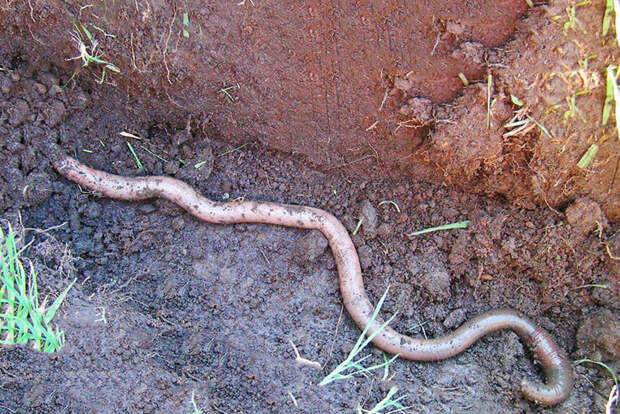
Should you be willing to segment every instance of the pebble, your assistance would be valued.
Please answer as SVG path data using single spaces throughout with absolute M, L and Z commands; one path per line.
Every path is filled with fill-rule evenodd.
M 158 208 L 152 203 L 147 203 L 140 205 L 137 209 L 140 213 L 145 214 L 149 214 L 154 212 L 158 210 Z

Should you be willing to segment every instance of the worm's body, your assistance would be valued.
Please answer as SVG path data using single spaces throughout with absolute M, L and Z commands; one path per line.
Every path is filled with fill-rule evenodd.
M 223 203 L 210 200 L 202 196 L 186 184 L 178 180 L 163 176 L 140 177 L 123 177 L 92 169 L 67 156 L 63 156 L 53 161 L 53 165 L 61 175 L 85 187 L 109 197 L 124 200 L 141 200 L 159 197 L 172 201 L 199 219 L 211 223 L 222 224 L 245 223 L 261 223 L 321 231 L 328 240 L 336 262 L 344 304 L 351 316 L 360 328 L 364 329 L 370 322 L 374 309 L 365 291 L 359 260 L 354 244 L 343 225 L 332 215 L 322 210 L 311 207 L 252 201 Z M 467 322 L 452 333 L 442 337 L 429 340 L 422 340 L 403 335 L 388 327 L 372 340 L 376 346 L 385 351 L 414 361 L 433 361 L 446 359 L 461 353 L 481 337 L 493 331 L 508 329 L 515 331 L 537 356 L 546 374 L 547 384 L 532 383 L 524 378 L 520 388 L 526 397 L 542 405 L 551 405 L 564 401 L 568 396 L 573 386 L 573 372 L 565 354 L 553 341 L 547 332 L 537 327 L 527 318 L 513 310 L 495 310 L 483 314 Z M 371 326 L 368 335 L 376 330 L 384 322 L 378 318 Z

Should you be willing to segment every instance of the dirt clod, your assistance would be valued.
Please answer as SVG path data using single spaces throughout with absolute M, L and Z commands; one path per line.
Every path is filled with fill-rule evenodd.
M 578 353 L 582 356 L 595 360 L 614 361 L 620 359 L 620 318 L 609 310 L 603 310 L 587 316 L 582 320 L 578 329 L 576 339 L 577 339 Z
M 11 126 L 15 127 L 20 125 L 26 120 L 29 115 L 30 108 L 28 104 L 25 100 L 21 99 L 17 99 L 8 107 L 8 119 Z
M 65 105 L 61 101 L 53 100 L 44 110 L 45 121 L 48 126 L 52 127 L 58 125 L 62 120 L 65 115 L 66 111 Z
M 327 240 L 322 233 L 316 230 L 312 230 L 306 234 L 295 243 L 292 254 L 293 259 L 302 267 L 306 267 L 314 264 L 319 257 L 324 253 L 327 248 L 328 244 Z
M 40 204 L 51 196 L 53 192 L 52 182 L 50 176 L 45 173 L 32 173 L 27 176 L 25 185 L 22 191 L 25 205 L 32 207 Z
M 593 230 L 599 228 L 603 228 L 607 226 L 607 221 L 598 203 L 586 197 L 582 197 L 574 201 L 565 211 L 567 222 L 573 227 L 578 235 L 582 236 Z
M 364 234 L 367 238 L 372 238 L 376 237 L 377 233 L 377 229 L 379 222 L 377 211 L 376 209 L 370 201 L 366 199 L 361 202 L 360 205 L 361 219 L 363 219 L 361 226 L 362 230 Z
M 450 290 L 451 280 L 450 275 L 442 262 L 438 260 L 436 254 L 431 249 L 419 257 L 411 257 L 408 264 L 409 270 L 414 279 L 414 283 L 423 287 L 433 300 L 442 301 L 448 300 L 451 296 Z
M 455 310 L 448 314 L 448 316 L 444 319 L 443 324 L 446 328 L 454 329 L 460 326 L 466 319 L 466 311 L 461 308 Z

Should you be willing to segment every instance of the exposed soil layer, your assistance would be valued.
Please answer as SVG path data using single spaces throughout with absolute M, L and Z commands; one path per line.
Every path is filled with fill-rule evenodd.
M 448 2 L 347 2 L 317 1 L 288 4 L 276 1 L 208 2 L 194 0 L 167 2 L 149 0 L 83 3 L 75 1 L 6 1 L 0 12 L 0 39 L 17 61 L 22 58 L 61 74 L 63 82 L 71 78 L 97 86 L 104 64 L 93 63 L 79 71 L 80 60 L 65 61 L 79 54 L 75 36 L 76 26 L 87 49 L 96 41 L 102 59 L 118 67 L 120 73 L 107 69 L 104 88 L 111 100 L 125 100 L 128 111 L 147 112 L 180 128 L 189 115 L 211 128 L 213 134 L 236 145 L 257 140 L 271 148 L 302 156 L 324 172 L 342 168 L 368 177 L 390 176 L 460 185 L 465 191 L 502 195 L 527 208 L 537 204 L 562 209 L 582 194 L 598 202 L 609 219 L 620 219 L 619 143 L 611 122 L 601 127 L 605 67 L 619 58 L 612 31 L 604 38 L 599 35 L 605 1 L 597 0 L 573 9 L 574 1 L 551 1 L 529 9 L 523 0 Z M 598 153 L 584 169 L 576 165 L 592 144 L 598 145 Z M 515 120 L 529 123 L 522 129 L 504 126 Z
M 611 386 L 607 372 L 594 365 L 576 365 L 576 386 L 567 402 L 541 410 L 517 393 L 521 378 L 540 379 L 540 369 L 514 333 L 498 333 L 485 338 L 459 357 L 437 363 L 394 362 L 387 381 L 379 375 L 344 380 L 323 388 L 316 385 L 350 350 L 360 332 L 342 308 L 334 261 L 321 234 L 261 225 L 218 226 L 198 222 L 168 202 L 123 203 L 98 197 L 59 177 L 39 148 L 52 141 L 88 165 L 120 175 L 164 174 L 183 180 L 214 200 L 233 200 L 240 197 L 314 206 L 334 213 L 354 236 L 369 295 L 375 302 L 390 285 L 383 315 L 400 312 L 392 327 L 419 337 L 446 334 L 474 315 L 497 307 L 517 308 L 548 330 L 570 357 L 603 360 L 618 371 L 620 304 L 618 140 L 611 125 L 600 126 L 605 66 L 618 56 L 600 36 L 601 0 L 575 10 L 580 26 L 564 28 L 567 2 L 552 2 L 529 9 L 520 1 L 407 4 L 308 2 L 292 5 L 275 2 L 178 2 L 146 1 L 79 3 L 71 1 L 15 1 L 0 4 L 0 226 L 10 221 L 25 241 L 36 240 L 24 253 L 37 267 L 41 292 L 55 296 L 76 276 L 77 280 L 56 320 L 68 337 L 63 351 L 50 357 L 25 347 L 0 347 L 0 412 L 40 413 L 192 412 L 191 394 L 204 413 L 354 413 L 358 403 L 369 409 L 395 385 L 413 412 L 601 412 Z M 89 42 L 84 27 L 97 43 L 102 58 L 120 67 L 121 74 L 108 68 L 102 85 L 97 84 L 104 66 L 64 60 L 77 54 L 72 25 L 77 22 L 83 42 Z M 414 230 L 470 219 L 470 228 L 409 237 Z M 591 144 L 600 146 L 596 158 L 583 170 L 575 165 Z M 303 357 L 321 363 L 322 370 L 296 364 L 292 341 Z M 502 126 L 515 117 L 526 126 L 518 131 Z M 381 352 L 369 346 L 370 364 L 382 362 Z M 463 90 L 459 72 L 471 83 Z M 492 96 L 486 99 L 489 72 Z
M 140 174 L 126 142 L 139 151 L 141 164 L 152 174 L 165 174 L 180 178 L 214 199 L 248 198 L 311 205 L 333 212 L 353 234 L 361 216 L 365 220 L 353 239 L 359 252 L 369 295 L 375 300 L 390 286 L 384 314 L 399 312 L 394 328 L 430 337 L 451 331 L 468 318 L 491 308 L 510 307 L 523 311 L 551 333 L 572 358 L 591 357 L 617 364 L 618 349 L 608 330 L 618 326 L 618 262 L 610 258 L 620 253 L 617 229 L 607 223 L 595 202 L 584 198 L 562 215 L 547 209 L 524 210 L 498 198 L 477 196 L 444 186 L 379 179 L 366 180 L 316 171 L 285 155 L 252 144 L 238 150 L 214 140 L 194 122 L 179 130 L 153 117 L 128 116 L 121 101 L 114 101 L 101 90 L 62 89 L 56 76 L 24 64 L 0 75 L 1 84 L 8 92 L 0 103 L 1 164 L 1 208 L 3 220 L 29 228 L 46 229 L 66 223 L 43 234 L 24 229 L 24 240 L 38 239 L 25 254 L 35 261 L 43 293 L 55 296 L 74 277 L 79 278 L 64 304 L 58 323 L 68 336 L 64 351 L 50 357 L 23 347 L 4 347 L 0 353 L 0 409 L 10 412 L 191 412 L 191 392 L 204 413 L 279 412 L 327 413 L 353 412 L 358 403 L 370 408 L 393 386 L 398 386 L 412 412 L 471 411 L 533 412 L 537 408 L 517 393 L 521 377 L 536 378 L 541 372 L 514 333 L 492 334 L 455 359 L 431 364 L 397 360 L 391 367 L 389 382 L 376 377 L 351 379 L 321 388 L 315 384 L 347 354 L 360 332 L 341 307 L 334 261 L 320 234 L 262 225 L 217 226 L 198 222 L 168 202 L 125 203 L 99 198 L 58 177 L 38 145 L 53 141 L 91 166 L 124 175 Z M 589 412 L 600 410 L 610 387 L 607 374 L 593 366 L 576 366 L 577 385 L 568 401 L 545 412 Z M 470 229 L 407 238 L 412 230 L 471 218 Z M 322 370 L 296 365 L 291 340 L 305 358 L 322 363 Z M 117 135 L 122 130 L 149 131 L 142 140 Z M 381 362 L 381 353 L 371 347 L 372 363 Z M 593 283 L 607 285 L 607 289 L 582 286 Z

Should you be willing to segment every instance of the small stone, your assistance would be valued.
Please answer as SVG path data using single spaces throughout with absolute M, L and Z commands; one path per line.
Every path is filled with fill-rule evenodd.
M 305 235 L 300 239 L 296 243 L 293 250 L 293 260 L 302 267 L 310 265 L 316 261 L 321 256 L 328 246 L 328 241 L 319 230 L 312 230 Z

